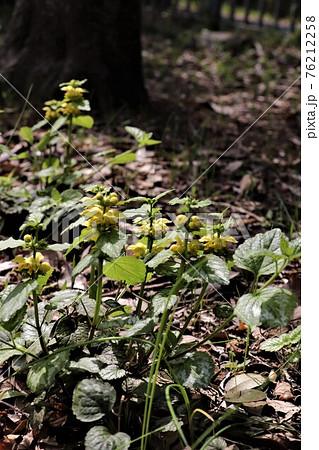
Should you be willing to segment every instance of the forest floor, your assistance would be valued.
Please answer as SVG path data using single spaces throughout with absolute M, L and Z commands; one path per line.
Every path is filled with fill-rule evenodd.
M 300 230 L 300 81 L 300 55 L 298 34 L 282 34 L 273 31 L 255 32 L 244 31 L 216 33 L 199 29 L 191 22 L 175 25 L 168 20 L 150 28 L 146 20 L 143 42 L 143 55 L 146 85 L 151 102 L 145 111 L 133 115 L 126 110 L 119 111 L 92 131 L 78 136 L 74 146 L 114 185 L 130 196 L 139 195 L 155 196 L 167 189 L 174 189 L 177 196 L 185 194 L 212 200 L 214 212 L 222 212 L 226 208 L 238 221 L 238 239 L 277 227 L 281 228 L 289 238 L 298 237 Z M 279 377 L 267 390 L 267 406 L 261 408 L 243 409 L 232 421 L 247 419 L 247 429 L 236 428 L 223 434 L 229 449 L 266 449 L 291 450 L 300 448 L 300 367 L 298 361 L 286 365 Z M 244 359 L 246 330 L 237 319 L 222 332 L 216 336 L 216 342 L 204 346 L 218 364 L 211 389 L 193 389 L 192 395 L 201 408 L 211 412 L 217 404 L 222 404 L 221 388 Z M 300 306 L 298 305 L 287 327 L 265 330 L 257 326 L 253 332 L 247 364 L 247 372 L 267 373 L 278 368 L 287 356 L 284 351 L 275 353 L 259 351 L 261 341 L 296 328 L 300 323 Z M 136 154 L 137 160 L 121 166 L 106 166 L 93 154 L 114 146 L 120 151 L 130 147 L 124 132 L 124 126 L 129 124 L 153 133 L 163 143 L 151 149 L 139 149 Z M 21 449 L 32 448 L 33 436 L 26 426 L 23 402 L 17 400 L 13 411 L 7 401 L 1 402 L 0 421 L 3 426 L 3 441 L 0 449 Z M 71 428 L 80 433 L 78 425 L 67 427 L 63 418 L 70 413 L 56 405 L 55 416 L 47 417 L 40 448 L 81 448 L 69 442 L 68 434 Z M 218 302 L 218 295 L 211 290 L 198 317 L 188 328 L 187 340 L 200 340 L 211 327 L 219 324 L 219 319 L 212 313 L 212 305 Z M 276 286 L 287 286 L 300 298 L 300 262 L 294 262 L 287 266 Z M 12 160 L 2 156 L 2 175 L 8 175 L 13 169 L 26 175 L 31 172 L 28 160 Z M 176 435 L 164 438 L 154 435 L 151 449 L 176 448 Z M 191 300 L 187 299 L 177 310 L 173 325 L 177 330 L 189 311 Z M 94 182 L 100 177 L 77 155 L 78 166 Z M 1 231 L 2 235 L 8 237 L 13 223 L 17 218 L 16 211 L 12 210 L 13 218 L 8 220 L 7 211 L 1 211 L 7 219 Z M 4 282 L 10 268 L 7 255 L 0 262 L 0 281 Z M 219 292 L 234 305 L 238 295 L 226 286 Z M 18 153 L 26 149 L 15 134 L 12 140 L 11 151 Z M 9 122 L 3 120 L 4 130 L 1 144 L 13 133 Z M 163 286 L 161 278 L 152 284 L 151 289 L 155 292 Z M 14 383 L 26 390 L 23 378 L 19 377 Z M 7 205 L 6 193 L 2 192 L 1 205 Z M 18 435 L 20 444 L 11 445 Z M 85 277 L 82 281 L 85 287 L 88 281 Z

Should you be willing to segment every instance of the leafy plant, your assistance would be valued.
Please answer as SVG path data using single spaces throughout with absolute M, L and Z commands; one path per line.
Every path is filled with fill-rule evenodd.
M 163 217 L 159 204 L 170 192 L 165 192 L 154 198 L 136 197 L 123 201 L 109 188 L 97 185 L 86 187 L 86 197 L 72 188 L 61 193 L 54 189 L 41 206 L 39 202 L 22 227 L 23 239 L 10 238 L 0 243 L 0 250 L 11 249 L 20 254 L 13 259 L 22 279 L 18 285 L 8 285 L 0 296 L 0 361 L 5 362 L 22 355 L 27 364 L 18 371 L 26 371 L 28 388 L 37 395 L 44 390 L 46 398 L 58 390 L 72 400 L 72 410 L 78 420 L 92 425 L 85 438 L 86 448 L 130 448 L 132 426 L 116 427 L 117 417 L 129 417 L 136 404 L 140 405 L 142 425 L 137 436 L 132 436 L 133 440 L 140 440 L 141 449 L 146 449 L 151 431 L 153 407 L 162 401 L 170 416 L 170 427 L 177 431 L 183 445 L 204 443 L 206 447 L 217 438 L 210 427 L 195 440 L 192 416 L 198 411 L 188 399 L 187 389 L 208 388 L 215 371 L 215 364 L 208 353 L 199 350 L 201 346 L 225 328 L 236 316 L 248 325 L 245 363 L 249 348 L 250 329 L 255 326 L 270 327 L 287 325 L 295 306 L 295 295 L 287 289 L 271 285 L 289 263 L 300 256 L 300 239 L 289 241 L 278 228 L 246 240 L 233 251 L 237 241 L 228 232 L 232 222 L 219 214 L 213 225 L 195 214 L 199 209 L 210 207 L 210 201 L 191 198 L 174 198 L 168 203 L 179 212 L 173 220 Z M 240 269 L 252 272 L 253 278 L 249 291 L 241 295 L 234 309 L 228 307 L 225 320 L 202 340 L 194 343 L 184 343 L 183 338 L 191 321 L 200 310 L 210 285 L 228 286 L 231 282 L 230 269 L 235 264 Z M 85 291 L 72 288 L 53 292 L 47 297 L 43 293 L 55 271 L 40 253 L 45 249 L 64 251 L 66 259 L 85 247 L 85 256 L 73 264 L 72 281 L 85 271 L 89 273 L 89 288 Z M 72 208 L 80 202 L 83 209 L 74 223 L 81 227 L 81 234 L 69 245 L 51 244 L 38 236 L 67 203 Z M 224 399 L 236 405 L 265 400 L 266 394 L 260 390 L 265 385 L 259 382 L 257 390 L 238 393 L 229 391 Z M 178 332 L 172 328 L 174 314 L 186 292 L 195 292 L 199 292 Z M 164 273 L 168 278 L 168 286 L 157 292 L 148 293 L 148 282 Z M 182 399 L 187 411 L 177 416 L 170 393 L 171 385 Z M 296 332 L 277 342 L 277 349 L 284 342 L 297 343 L 298 337 Z M 132 222 L 126 234 L 120 224 L 123 219 Z M 127 295 L 135 300 L 135 305 L 120 302 Z M 140 284 L 138 294 L 131 288 Z M 123 397 L 126 403 L 125 416 L 123 412 Z M 135 208 L 127 208 L 131 203 L 138 204 Z M 159 375 L 164 372 L 166 377 L 164 382 Z M 263 349 L 271 348 L 264 342 Z M 104 296 L 112 290 L 114 294 Z

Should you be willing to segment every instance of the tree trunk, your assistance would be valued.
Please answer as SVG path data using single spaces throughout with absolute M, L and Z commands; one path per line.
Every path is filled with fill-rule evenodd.
M 88 79 L 86 86 L 91 92 L 93 107 L 105 113 L 110 107 L 126 104 L 132 107 L 138 107 L 146 101 L 146 92 L 144 88 L 142 68 L 140 34 L 140 0 L 97 0 L 93 1 L 83 0 L 17 0 L 11 21 L 8 26 L 4 45 L 0 51 L 1 71 L 15 87 L 25 94 L 32 83 L 34 85 L 30 102 L 41 103 L 56 94 L 58 83 L 72 79 Z

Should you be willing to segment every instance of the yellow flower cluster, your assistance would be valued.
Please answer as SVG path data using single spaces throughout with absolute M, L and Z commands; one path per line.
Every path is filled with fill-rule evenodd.
M 133 256 L 137 258 L 144 258 L 148 252 L 147 245 L 141 242 L 137 242 L 136 244 L 131 245 L 127 247 L 127 250 L 131 250 L 133 252 Z M 152 255 L 158 253 L 166 247 L 158 245 L 155 243 L 153 243 L 151 251 Z
M 188 229 L 191 231 L 198 231 L 202 226 L 202 224 L 197 216 L 192 216 L 190 219 L 188 226 Z M 180 215 L 178 215 L 175 220 L 175 226 L 178 228 L 183 227 L 181 226 L 185 225 L 188 220 L 188 218 L 186 215 L 182 214 Z
M 204 251 L 208 252 L 212 250 L 212 251 L 217 252 L 221 250 L 226 249 L 229 247 L 229 243 L 235 243 L 237 242 L 235 238 L 231 236 L 219 236 L 217 232 L 213 234 L 209 234 L 199 239 L 199 242 L 203 243 L 204 247 Z
M 54 121 L 58 119 L 63 113 L 63 109 L 61 107 L 61 102 L 56 100 L 52 100 L 45 102 L 46 107 L 42 107 L 45 112 L 45 118 L 50 121 Z
M 88 91 L 78 86 L 83 83 L 77 80 L 71 80 L 68 84 L 64 83 L 60 90 L 64 91 L 64 100 L 60 101 L 54 99 L 46 102 L 45 103 L 46 106 L 42 109 L 45 111 L 45 118 L 50 121 L 54 121 L 58 119 L 62 115 L 70 117 L 75 117 L 81 114 L 80 106 L 83 106 L 84 102 L 84 96 L 83 94 L 88 92 Z
M 140 242 L 137 242 L 136 244 L 128 246 L 128 248 L 127 249 L 132 251 L 135 258 L 143 258 L 146 256 L 147 252 L 147 246 L 144 244 Z
M 115 206 L 118 202 L 118 197 L 116 193 L 112 193 L 108 195 L 100 192 L 93 197 L 84 197 L 82 200 L 83 203 L 89 203 L 85 210 L 81 214 L 87 219 L 82 225 L 88 228 L 91 228 L 97 231 L 91 239 L 92 240 L 96 241 L 100 234 L 100 232 L 106 231 L 117 226 L 118 217 L 119 215 L 117 211 L 111 208 L 111 206 Z
M 180 237 L 176 237 L 176 244 L 172 244 L 170 248 L 172 252 L 177 253 L 184 254 L 184 253 L 188 252 L 191 256 L 196 256 L 198 252 L 202 249 L 202 246 L 198 239 L 194 239 L 192 240 L 187 243 L 187 247 L 186 252 L 185 251 L 185 247 L 184 242 Z
M 75 87 L 71 85 L 66 85 L 68 86 L 64 86 L 60 89 L 63 91 L 65 91 L 64 98 L 69 100 L 72 102 L 79 102 L 83 100 L 83 93 L 87 93 L 88 91 L 80 87 Z
M 76 117 L 77 116 L 81 114 L 81 112 L 78 107 L 77 107 L 71 103 L 63 103 L 61 106 L 61 111 L 63 115 Z
M 151 236 L 156 239 L 160 237 L 165 234 L 168 230 L 168 228 L 167 224 L 172 222 L 170 220 L 163 218 L 157 219 L 152 222 L 152 227 L 151 224 L 150 219 L 142 221 L 140 220 L 142 219 L 138 218 L 134 220 L 134 222 L 139 224 L 139 233 L 146 236 Z
M 202 226 L 202 225 L 198 217 L 196 216 L 192 216 L 189 223 L 189 230 L 192 231 L 199 231 Z
M 36 274 L 39 272 L 40 274 L 44 274 L 48 272 L 51 268 L 50 264 L 47 262 L 40 262 L 43 260 L 44 256 L 39 252 L 37 252 L 35 256 L 36 257 L 26 257 L 18 256 L 11 261 L 18 263 L 18 266 L 17 270 L 19 271 L 28 273 L 30 275 Z

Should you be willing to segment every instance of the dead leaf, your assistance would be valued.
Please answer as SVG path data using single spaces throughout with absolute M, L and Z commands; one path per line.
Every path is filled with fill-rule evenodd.
M 285 382 L 277 382 L 276 389 L 275 387 L 274 393 L 273 391 L 274 396 L 279 396 L 279 399 L 282 400 L 289 400 L 293 398 L 292 392 L 291 391 L 291 387 L 289 383 Z
M 267 398 L 266 394 L 262 391 L 251 389 L 238 390 L 238 388 L 234 387 L 226 393 L 225 398 L 226 402 L 237 403 L 243 403 L 245 404 L 253 402 L 259 402 L 266 399 Z
M 275 409 L 277 412 L 286 414 L 286 420 L 287 418 L 288 413 L 289 414 L 288 418 L 289 418 L 296 413 L 300 411 L 300 407 L 293 404 L 293 403 L 285 401 L 277 400 L 271 400 L 267 399 L 266 401 L 268 405 Z
M 260 386 L 265 382 L 266 378 L 263 376 L 259 374 L 251 373 L 243 373 L 238 375 L 237 375 L 232 378 L 226 383 L 225 387 L 225 391 L 227 392 L 234 388 L 235 388 L 240 391 L 244 390 L 245 389 L 251 389 Z

